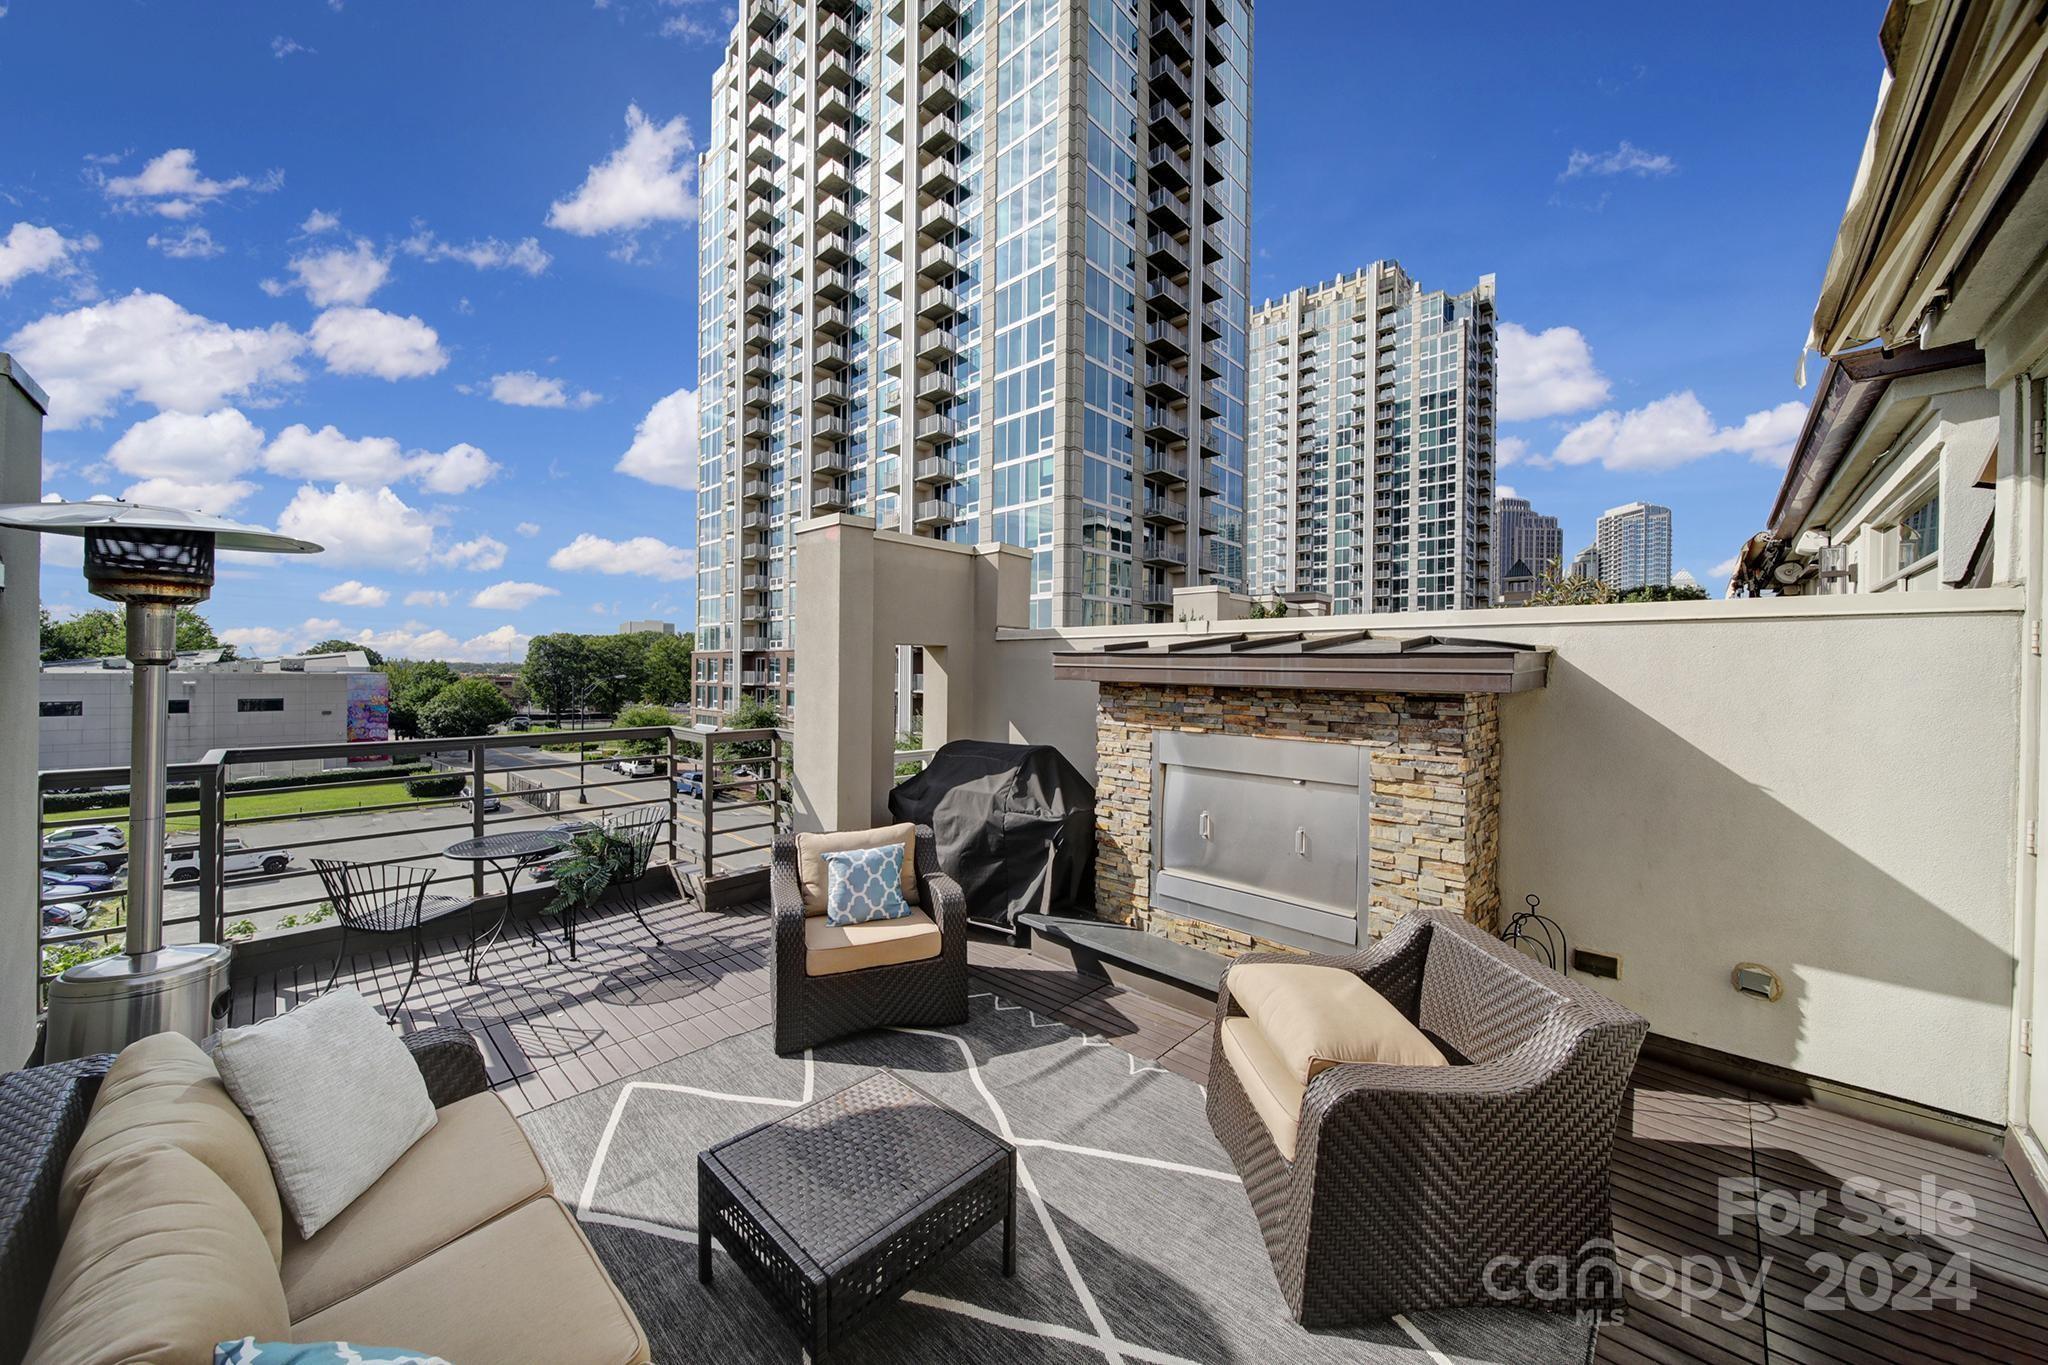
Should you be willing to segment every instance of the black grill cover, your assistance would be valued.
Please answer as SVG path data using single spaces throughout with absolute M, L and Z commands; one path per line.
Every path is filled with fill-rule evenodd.
M 889 793 L 888 806 L 895 820 L 927 824 L 933 829 L 941 866 L 963 887 L 970 919 L 1012 932 L 1018 913 L 1092 911 L 1094 851 L 1094 787 L 1055 747 L 955 740 L 940 748 L 922 771 L 899 784 Z

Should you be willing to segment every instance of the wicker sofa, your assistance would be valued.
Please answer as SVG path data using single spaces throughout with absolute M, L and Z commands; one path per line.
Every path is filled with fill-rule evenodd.
M 437 1108 L 437 1122 L 381 1179 L 308 1240 L 282 1214 L 260 1144 L 203 1053 L 178 1034 L 144 1039 L 122 1053 L 0 1075 L 0 1365 L 79 1365 L 123 1359 L 211 1365 L 216 1342 L 250 1336 L 266 1341 L 344 1341 L 438 1354 L 455 1362 L 537 1360 L 632 1365 L 650 1360 L 646 1338 L 505 1106 L 490 1092 L 476 1043 L 460 1030 L 433 1028 L 404 1038 Z
M 788 1054 L 867 1029 L 886 1026 L 938 1026 L 967 1019 L 967 915 L 965 897 L 958 884 L 940 868 L 932 829 L 914 826 L 916 909 L 911 920 L 829 929 L 815 896 L 807 902 L 799 869 L 799 835 L 777 835 L 771 873 L 772 935 L 770 988 L 776 1052 Z
M 1350 1325 L 1432 1308 L 1510 1303 L 1551 1310 L 1613 1313 L 1622 1301 L 1611 1246 L 1610 1155 L 1626 1089 L 1647 1025 L 1644 1019 L 1447 914 L 1411 914 L 1369 951 L 1341 956 L 1246 955 L 1237 962 L 1307 962 L 1347 969 L 1388 1000 L 1453 1063 L 1435 1067 L 1341 1064 L 1319 1072 L 1300 1093 L 1295 1128 L 1263 1118 L 1249 1091 L 1267 1078 L 1239 1075 L 1230 1055 L 1247 1056 L 1243 1037 L 1225 1038 L 1249 1025 L 1225 975 L 1217 1002 L 1207 1106 L 1210 1124 L 1241 1174 L 1287 1304 L 1304 1326 Z M 1543 1257 L 1563 1257 L 1562 1295 L 1525 1272 Z M 1259 1097 L 1272 1114 L 1274 1086 Z

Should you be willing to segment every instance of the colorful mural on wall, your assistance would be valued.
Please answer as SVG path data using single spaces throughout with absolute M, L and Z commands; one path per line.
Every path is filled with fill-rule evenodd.
M 348 680 L 346 737 L 351 742 L 389 740 L 389 686 L 387 676 L 381 673 L 352 673 Z

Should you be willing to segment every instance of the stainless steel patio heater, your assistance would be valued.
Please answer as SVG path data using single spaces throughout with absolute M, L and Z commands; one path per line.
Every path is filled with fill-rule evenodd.
M 84 572 L 91 593 L 126 607 L 126 655 L 132 667 L 131 773 L 125 953 L 74 966 L 50 984 L 44 1058 L 53 1062 L 119 1048 L 156 1032 L 177 1031 L 198 1040 L 216 1031 L 217 1004 L 226 998 L 230 949 L 222 944 L 165 945 L 163 903 L 166 778 L 165 739 L 168 673 L 176 653 L 176 610 L 208 599 L 213 582 L 216 549 L 315 554 L 319 545 L 203 514 L 110 501 L 0 505 L 0 526 L 84 538 Z

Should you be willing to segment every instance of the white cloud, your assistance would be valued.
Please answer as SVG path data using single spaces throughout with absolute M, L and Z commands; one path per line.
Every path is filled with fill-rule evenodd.
M 198 172 L 195 153 L 190 148 L 173 148 L 152 159 L 135 175 L 100 179 L 101 190 L 115 206 L 138 211 L 146 210 L 176 221 L 194 216 L 206 206 L 244 188 L 265 193 L 282 184 L 282 174 L 274 171 L 258 181 L 240 175 L 224 180 L 211 179 Z
M 1506 484 L 1496 484 L 1496 498 L 1514 498 L 1520 496 L 1514 486 Z
M 1632 174 L 1640 177 L 1668 175 L 1677 169 L 1675 160 L 1667 154 L 1653 153 L 1637 147 L 1625 139 L 1612 151 L 1591 153 L 1575 148 L 1570 154 L 1566 168 L 1560 175 L 1560 180 L 1571 179 L 1586 175 L 1605 176 Z
M 321 601 L 349 607 L 362 608 L 383 607 L 389 600 L 388 590 L 368 585 L 354 578 L 332 586 L 318 594 Z
M 1724 581 L 1732 577 L 1739 564 L 1739 556 L 1732 555 L 1713 566 L 1709 574 L 1715 579 Z
M 279 35 L 273 38 L 271 48 L 274 57 L 280 60 L 299 53 L 313 54 L 316 50 L 306 46 L 287 36 Z
M 452 495 L 466 492 L 487 482 L 500 471 L 500 466 L 476 446 L 460 443 L 440 453 L 417 451 L 409 459 L 408 474 L 432 492 Z
M 56 229 L 17 221 L 0 242 L 0 292 L 4 292 L 15 282 L 30 275 L 46 273 L 61 277 L 74 276 L 80 269 L 79 255 L 100 249 L 99 239 L 90 233 L 69 239 Z
M 17 330 L 0 347 L 14 353 L 52 396 L 51 429 L 69 429 L 107 416 L 124 396 L 176 411 L 203 412 L 217 407 L 225 400 L 303 378 L 294 363 L 306 341 L 288 327 L 238 329 L 189 312 L 164 295 L 137 291 L 122 298 L 43 317 Z
M 490 397 L 494 401 L 508 406 L 550 408 L 586 408 L 602 401 L 601 396 L 587 389 L 571 394 L 559 378 L 542 376 L 530 370 L 502 373 L 492 376 L 490 383 Z
M 401 243 L 401 251 L 431 263 L 453 260 L 467 264 L 478 270 L 505 268 L 518 270 L 530 276 L 538 276 L 547 270 L 553 259 L 532 236 L 524 238 L 515 243 L 507 243 L 495 237 L 475 239 L 463 244 L 444 241 L 427 229 L 422 229 Z
M 517 533 L 523 537 L 531 538 L 537 535 L 541 529 L 538 523 L 524 521 L 517 524 L 516 529 Z
M 479 608 L 516 611 L 521 610 L 544 598 L 559 595 L 558 590 L 538 583 L 508 580 L 491 585 L 476 592 L 471 598 L 470 605 Z
M 171 259 L 205 259 L 221 255 L 225 250 L 204 226 L 190 225 L 176 232 L 154 233 L 147 238 L 147 245 Z
M 314 306 L 325 308 L 335 305 L 362 305 L 389 280 L 390 272 L 389 259 L 378 252 L 368 239 L 358 238 L 347 248 L 334 248 L 295 256 L 288 263 L 297 287 L 302 288 Z M 283 293 L 289 286 L 266 280 L 262 287 L 274 296 Z
M 255 626 L 230 628 L 217 632 L 223 642 L 235 645 L 239 653 L 247 657 L 271 657 L 299 652 L 312 643 L 339 635 L 341 627 L 340 621 L 329 618 L 309 618 L 295 627 Z
M 530 637 L 508 624 L 461 641 L 448 632 L 414 621 L 390 631 L 363 630 L 353 633 L 357 642 L 380 651 L 386 658 L 437 659 L 460 662 L 522 661 Z
M 559 571 L 592 571 L 615 575 L 640 575 L 667 581 L 686 579 L 694 573 L 694 559 L 691 550 L 670 545 L 653 537 L 641 536 L 622 541 L 614 541 L 584 532 L 551 556 L 549 566 Z
M 680 115 L 662 124 L 651 123 L 637 105 L 629 105 L 626 116 L 628 132 L 626 143 L 592 168 L 574 195 L 550 205 L 546 226 L 585 237 L 612 232 L 631 232 L 657 222 L 694 222 L 700 209 L 694 186 L 694 145 L 687 122 Z
M 390 483 L 402 476 L 407 467 L 398 440 L 386 437 L 348 438 L 330 423 L 316 432 L 303 423 L 289 426 L 272 439 L 262 456 L 263 467 L 273 474 L 329 482 L 346 482 L 360 486 Z
M 392 381 L 434 374 L 445 367 L 449 359 L 440 346 L 437 332 L 416 316 L 402 316 L 366 307 L 336 307 L 319 314 L 309 334 L 309 343 L 332 373 L 370 375 Z
M 407 593 L 404 599 L 404 605 L 411 607 L 446 608 L 451 602 L 450 594 L 446 591 L 422 589 Z
M 314 209 L 300 225 L 300 231 L 306 235 L 317 235 L 337 229 L 340 224 L 339 216 L 322 210 Z
M 416 568 L 428 562 L 435 529 L 425 514 L 409 506 L 389 487 L 368 488 L 341 482 L 326 492 L 311 484 L 302 486 L 279 516 L 278 528 L 284 534 L 308 539 L 325 546 L 326 558 L 334 562 L 371 564 L 381 568 Z
M 1625 413 L 1607 410 L 1575 426 L 1560 440 L 1550 462 L 1572 466 L 1598 463 L 1611 470 L 1667 470 L 1714 453 L 1739 452 L 1759 463 L 1784 466 L 1805 418 L 1805 406 L 1793 400 L 1749 415 L 1735 426 L 1720 427 L 1694 393 L 1687 389 Z
M 257 485 L 245 480 L 213 481 L 188 481 L 165 477 L 153 477 L 132 484 L 123 491 L 122 498 L 127 501 L 148 506 L 172 507 L 217 515 L 228 515 L 239 503 L 257 490 Z
M 132 476 L 203 482 L 242 472 L 254 466 L 264 441 L 264 433 L 236 408 L 224 408 L 202 415 L 166 411 L 132 426 L 109 448 L 107 460 L 115 469 Z
M 698 395 L 694 389 L 678 389 L 655 403 L 636 428 L 633 442 L 615 466 L 616 471 L 662 486 L 686 490 L 696 488 L 698 456 Z
M 448 547 L 437 556 L 443 564 L 478 572 L 495 570 L 503 565 L 507 551 L 505 544 L 485 534 Z
M 316 432 L 301 423 L 281 431 L 263 452 L 262 464 L 270 473 L 325 482 L 346 482 L 360 486 L 389 483 L 409 477 L 435 493 L 454 494 L 469 491 L 494 477 L 501 468 L 479 448 L 462 442 L 441 453 L 423 450 L 402 451 L 399 441 L 388 437 L 350 438 L 330 424 Z
M 1501 325 L 1499 341 L 1500 419 L 1508 422 L 1582 411 L 1609 400 L 1610 382 L 1596 367 L 1587 341 L 1575 327 L 1555 326 L 1534 334 L 1510 321 Z
M 1505 468 L 1528 459 L 1530 454 L 1527 441 L 1523 438 L 1515 436 L 1503 436 L 1498 438 L 1496 445 L 1496 468 Z

